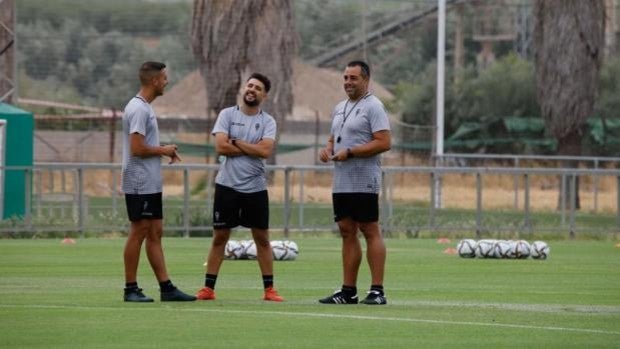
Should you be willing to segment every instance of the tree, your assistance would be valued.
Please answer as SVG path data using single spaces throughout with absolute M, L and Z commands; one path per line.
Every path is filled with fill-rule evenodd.
M 208 113 L 216 113 L 223 108 L 236 104 L 239 90 L 242 83 L 251 72 L 260 72 L 268 76 L 272 82 L 272 88 L 263 108 L 275 117 L 281 132 L 286 115 L 291 113 L 293 104 L 292 85 L 292 62 L 297 46 L 292 4 L 292 0 L 258 0 L 254 1 L 238 0 L 194 0 L 194 6 L 191 33 L 193 51 L 205 83 L 208 99 Z
M 537 93 L 542 115 L 548 132 L 558 140 L 558 155 L 577 156 L 581 154 L 582 128 L 586 120 L 592 114 L 598 88 L 598 77 L 604 53 L 605 6 L 603 0 L 563 0 L 559 1 L 536 0 L 534 4 L 534 14 L 535 22 L 533 38 L 535 49 L 535 58 Z M 559 195 L 560 204 L 568 201 L 567 191 Z M 577 197 L 576 207 L 579 207 L 579 201 Z

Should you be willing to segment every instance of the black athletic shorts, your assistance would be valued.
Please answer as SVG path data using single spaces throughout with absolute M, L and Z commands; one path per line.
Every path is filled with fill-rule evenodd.
M 214 196 L 213 217 L 213 225 L 214 229 L 233 228 L 240 225 L 249 228 L 268 229 L 269 225 L 269 202 L 267 190 L 251 193 L 242 193 L 228 187 L 216 184 Z
M 143 219 L 163 219 L 162 206 L 162 193 L 146 194 L 125 194 L 125 199 L 129 220 L 133 222 Z
M 379 213 L 378 204 L 378 194 L 370 193 L 333 193 L 332 195 L 334 216 L 334 221 L 337 222 L 347 217 L 351 217 L 354 221 L 367 223 L 372 222 L 377 222 Z

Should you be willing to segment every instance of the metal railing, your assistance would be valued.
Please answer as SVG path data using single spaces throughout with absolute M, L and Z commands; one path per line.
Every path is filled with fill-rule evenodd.
M 546 155 L 527 155 L 505 154 L 476 154 L 454 153 L 447 153 L 440 155 L 432 154 L 431 159 L 435 165 L 450 167 L 456 166 L 465 167 L 483 166 L 487 162 L 491 162 L 495 164 L 499 161 L 507 161 L 511 163 L 513 168 L 530 167 L 541 162 L 553 163 L 559 167 L 563 167 L 562 164 L 566 162 L 571 162 L 577 165 L 571 167 L 576 167 L 583 166 L 594 169 L 604 168 L 611 165 L 617 167 L 620 162 L 620 157 L 580 156 Z M 598 177 L 595 175 L 592 187 L 592 193 L 594 196 L 594 211 L 598 211 Z M 513 183 L 514 191 L 518 192 L 520 184 L 516 175 Z M 519 195 L 514 195 L 514 207 L 519 208 Z M 474 161 L 474 165 L 470 164 Z
M 488 234 L 519 234 L 546 233 L 574 235 L 620 232 L 620 170 L 594 168 L 455 167 L 384 167 L 380 204 L 380 222 L 385 235 L 404 234 L 412 237 L 424 232 L 459 232 L 481 236 Z M 123 195 L 119 190 L 120 164 L 52 163 L 38 163 L 31 167 L 0 167 L 0 171 L 16 171 L 25 177 L 25 208 L 23 214 L 0 221 L 0 234 L 38 234 L 50 232 L 82 235 L 103 232 L 126 232 L 128 227 Z M 271 229 L 285 232 L 331 231 L 335 229 L 331 206 L 331 166 L 267 166 L 271 214 Z M 208 234 L 211 230 L 213 179 L 219 166 L 203 164 L 176 164 L 163 166 L 164 184 L 164 227 L 166 232 L 173 232 L 187 237 Z M 438 176 L 443 180 L 442 192 L 444 205 L 437 209 L 434 182 Z M 583 187 L 597 186 L 597 196 Z M 560 192 L 568 194 L 568 200 L 557 200 Z M 512 180 L 518 185 L 511 188 Z

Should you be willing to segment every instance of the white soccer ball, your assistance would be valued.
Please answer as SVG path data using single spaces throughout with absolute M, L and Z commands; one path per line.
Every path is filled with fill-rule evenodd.
M 225 256 L 224 254 L 225 259 L 229 259 L 233 260 L 237 259 L 241 259 L 244 253 L 244 247 L 241 245 L 239 241 L 231 240 L 229 240 L 226 245 L 225 248 Z
M 242 259 L 252 259 L 252 260 L 257 258 L 257 251 L 255 243 L 253 240 L 244 240 L 240 242 L 243 247 L 243 254 Z
M 493 253 L 495 258 L 510 258 L 512 249 L 511 246 L 511 242 L 506 240 L 497 240 L 494 245 Z
M 293 241 L 290 241 L 287 240 L 283 241 L 284 246 L 286 246 L 288 250 L 290 255 L 296 257 L 299 253 L 299 249 L 297 244 Z
M 514 245 L 514 249 L 515 257 L 519 259 L 525 259 L 529 257 L 530 255 L 530 245 L 527 241 L 523 240 L 517 240 Z
M 456 248 L 458 253 L 460 257 L 467 258 L 471 258 L 475 257 L 475 251 L 476 241 L 472 239 L 464 239 L 459 241 Z
M 476 257 L 481 258 L 489 258 L 494 256 L 494 245 L 496 241 L 496 240 L 487 239 L 483 239 L 478 241 L 475 248 L 475 253 Z
M 296 259 L 299 251 L 296 243 L 292 241 L 283 241 L 275 240 L 271 242 L 272 251 L 274 260 L 292 260 Z
M 530 253 L 533 259 L 546 259 L 548 256 L 550 252 L 550 248 L 546 242 L 542 241 L 534 241 L 530 247 Z
M 513 259 L 517 258 L 516 257 L 515 252 L 516 241 L 512 240 L 511 240 L 506 241 L 506 242 L 508 246 L 508 250 L 504 253 L 504 258 Z

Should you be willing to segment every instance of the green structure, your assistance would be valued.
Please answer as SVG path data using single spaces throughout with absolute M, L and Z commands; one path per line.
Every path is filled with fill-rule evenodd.
M 33 164 L 33 139 L 34 121 L 33 114 L 5 103 L 0 103 L 0 166 L 4 167 L 19 166 L 26 166 L 31 167 Z M 29 178 L 24 170 L 12 170 L 0 169 L 0 215 L 2 219 L 13 217 L 20 217 L 25 215 L 26 211 L 26 179 Z

